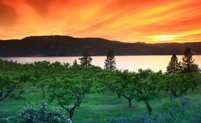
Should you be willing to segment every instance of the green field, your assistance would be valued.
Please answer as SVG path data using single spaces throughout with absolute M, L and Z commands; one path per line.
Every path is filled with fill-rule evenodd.
M 91 65 L 92 58 L 88 55 L 90 54 L 86 52 L 80 60 L 81 66 L 75 61 L 73 65 L 67 64 L 63 64 L 59 62 L 51 63 L 47 61 L 37 62 L 24 65 L 6 61 L 0 61 L 0 123 L 83 123 L 201 123 L 201 74 L 198 65 L 194 64 L 192 57 L 191 49 L 187 49 L 183 58 L 182 63 L 178 62 L 176 55 L 173 55 L 165 73 L 161 71 L 155 72 L 149 69 L 144 70 L 140 69 L 136 72 L 124 71 L 116 70 L 114 56 L 110 54 L 105 61 L 106 69 L 104 69 Z
M 134 100 L 132 103 L 132 108 L 128 108 L 128 104 L 126 100 L 122 97 L 118 99 L 117 95 L 110 92 L 100 93 L 93 93 L 86 96 L 82 103 L 80 108 L 75 111 L 75 114 L 73 119 L 74 123 L 111 123 L 129 123 L 145 121 L 147 118 L 150 123 L 149 119 L 158 120 L 161 116 L 161 123 L 168 123 L 168 121 L 164 121 L 162 120 L 168 118 L 170 114 L 168 112 L 172 110 L 175 116 L 174 121 L 170 118 L 170 122 L 191 123 L 193 119 L 199 117 L 199 111 L 199 107 L 201 103 L 201 95 L 199 91 L 193 93 L 195 94 L 190 94 L 186 96 L 171 100 L 169 99 L 167 94 L 160 94 L 160 98 L 155 99 L 150 102 L 153 107 L 153 112 L 152 116 L 149 116 L 148 112 L 143 102 L 138 102 Z M 17 99 L 9 98 L 5 100 L 0 102 L 0 117 L 3 118 L 10 117 L 11 119 L 16 116 L 22 108 L 30 106 L 39 107 L 40 103 L 44 101 L 49 102 L 43 99 L 42 94 L 38 88 L 34 87 L 27 87 L 26 93 L 22 96 L 26 99 Z M 68 118 L 68 114 L 64 109 L 60 108 L 56 101 L 49 104 L 50 108 L 57 110 L 60 110 Z M 182 103 L 186 103 L 187 107 L 182 107 Z

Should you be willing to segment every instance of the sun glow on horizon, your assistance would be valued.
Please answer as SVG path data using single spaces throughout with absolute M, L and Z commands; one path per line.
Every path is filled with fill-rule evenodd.
M 177 37 L 180 37 L 176 35 L 154 35 L 154 36 L 148 36 L 147 38 L 153 43 L 156 43 L 156 42 L 163 43 L 163 42 L 171 42 L 171 41 L 178 42 L 176 41 Z M 159 41 L 160 41 L 160 42 Z M 179 41 L 178 41 L 179 42 Z

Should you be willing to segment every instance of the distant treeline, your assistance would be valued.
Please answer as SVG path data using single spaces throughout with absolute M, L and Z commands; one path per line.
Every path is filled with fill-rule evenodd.
M 84 51 L 87 50 L 92 54 L 90 55 L 100 55 L 104 56 L 108 50 L 112 50 L 114 51 L 116 55 L 170 55 L 174 54 L 181 55 L 183 54 L 183 50 L 187 48 L 191 48 L 193 54 L 201 54 L 201 44 L 200 42 L 194 43 L 159 43 L 155 44 L 137 43 L 125 43 L 116 41 L 112 41 L 104 39 L 98 38 L 77 38 L 66 36 L 31 36 L 33 37 L 29 37 L 19 40 L 0 40 L 0 57 L 10 57 L 17 56 L 15 57 L 26 56 L 77 56 L 81 56 Z

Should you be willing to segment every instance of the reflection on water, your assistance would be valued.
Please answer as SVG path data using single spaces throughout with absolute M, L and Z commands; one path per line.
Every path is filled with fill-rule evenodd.
M 166 68 L 170 60 L 171 56 L 167 55 L 163 55 L 159 56 L 115 56 L 117 69 L 125 70 L 127 69 L 130 71 L 136 71 L 141 68 L 144 69 L 150 68 L 151 69 L 155 71 L 163 70 L 161 71 L 165 72 L 166 70 Z M 66 63 L 67 62 L 71 64 L 72 64 L 75 59 L 79 62 L 79 57 L 3 57 L 5 58 L 1 58 L 1 59 L 13 61 L 24 64 L 28 63 L 32 63 L 38 61 L 47 61 L 54 62 L 58 61 L 62 63 Z M 104 67 L 104 61 L 106 57 L 104 56 L 95 56 L 91 57 L 93 58 L 92 64 L 97 66 Z M 196 55 L 192 57 L 195 59 L 195 63 L 199 65 L 200 68 L 201 66 L 201 55 Z M 183 56 L 178 56 L 178 59 L 181 60 Z

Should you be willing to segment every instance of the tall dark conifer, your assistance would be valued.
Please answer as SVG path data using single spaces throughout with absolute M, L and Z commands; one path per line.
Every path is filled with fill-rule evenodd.
M 73 62 L 74 67 L 75 66 L 78 65 L 76 58 Z
M 173 54 L 170 61 L 168 66 L 167 67 L 167 72 L 170 73 L 179 73 L 181 70 L 181 64 L 182 63 L 178 62 L 178 59 L 176 55 L 174 54 Z
M 197 64 L 194 63 L 194 59 L 192 57 L 193 55 L 190 48 L 187 48 L 184 53 L 184 56 L 182 60 L 182 64 L 183 70 L 181 71 L 185 73 L 188 72 L 199 72 L 199 68 Z
M 116 65 L 115 58 L 114 54 L 112 50 L 109 50 L 107 53 L 107 57 L 105 61 L 105 69 L 111 70 L 115 70 L 116 69 Z
M 86 67 L 90 67 L 91 65 L 92 59 L 88 51 L 86 50 L 83 54 L 83 55 L 80 59 L 79 57 L 80 63 L 81 65 Z

